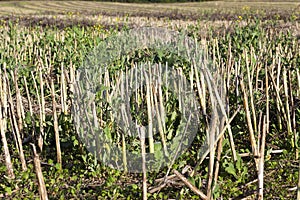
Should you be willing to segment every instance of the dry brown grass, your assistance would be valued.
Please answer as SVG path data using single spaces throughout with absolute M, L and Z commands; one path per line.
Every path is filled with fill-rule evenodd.
M 271 11 L 276 10 L 282 12 L 287 12 L 295 10 L 299 7 L 300 3 L 296 1 L 258 1 L 244 1 L 240 2 L 224 1 L 202 2 L 184 3 L 156 4 L 116 3 L 106 2 L 66 1 L 62 2 L 60 1 L 0 1 L 0 15 L 15 14 L 15 15 L 34 14 L 38 14 L 50 12 L 56 13 L 67 12 L 103 12 L 132 13 L 140 12 L 151 13 L 159 13 L 173 10 L 177 10 L 179 12 L 186 13 L 213 12 L 240 12 L 249 11 L 258 12 L 262 10 Z

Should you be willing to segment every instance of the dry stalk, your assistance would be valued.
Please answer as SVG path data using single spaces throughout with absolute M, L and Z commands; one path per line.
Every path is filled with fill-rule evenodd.
M 127 173 L 127 162 L 126 147 L 125 134 L 122 130 L 122 135 L 121 133 L 122 139 L 122 157 L 124 168 L 124 172 Z M 128 88 L 129 87 L 124 88 L 123 79 L 123 71 L 121 71 L 120 75 L 121 79 L 120 79 L 119 83 L 121 83 L 120 85 L 121 89 L 120 90 L 121 96 L 124 101 L 125 98 L 126 102 L 126 105 L 129 105 L 128 95 L 124 95 L 129 93 Z M 124 102 L 121 106 L 121 113 L 123 120 L 126 124 L 125 123 L 125 127 L 129 127 L 129 124 L 127 115 L 126 108 L 124 104 Z M 125 76 L 126 80 L 126 85 L 127 83 L 127 76 Z M 125 130 L 127 134 L 127 131 L 131 131 L 129 130 Z M 130 133 L 129 134 L 130 136 Z
M 122 158 L 124 167 L 123 170 L 124 168 L 124 173 L 127 173 L 128 170 L 127 165 L 127 161 L 126 148 L 126 144 L 125 135 L 126 134 L 122 133 L 122 154 L 123 160 Z
M 238 156 L 242 158 L 249 157 L 253 157 L 253 154 L 251 153 L 241 153 L 237 155 L 240 155 Z M 273 150 L 268 153 L 272 154 L 280 154 L 284 152 L 284 150 L 282 149 L 278 149 L 280 150 Z M 227 158 L 229 159 L 233 157 L 225 155 L 223 158 Z M 208 157 L 204 158 L 207 160 L 210 158 Z
M 269 78 L 268 74 L 267 70 L 268 72 L 268 68 L 266 65 L 265 70 L 265 84 L 266 100 L 266 122 L 265 127 L 266 125 L 266 131 L 268 135 L 269 131 L 269 121 L 270 115 L 269 117 L 270 113 L 269 115 L 270 112 L 269 109 L 270 111 L 269 94 Z
M 175 75 L 179 75 L 178 79 L 176 80 L 177 82 L 174 81 L 175 90 L 178 94 L 178 106 L 179 110 L 181 110 L 184 114 L 184 110 L 182 109 L 183 107 L 182 102 L 183 104 L 182 97 L 182 91 L 181 91 L 183 87 L 182 88 L 183 80 L 180 78 L 183 77 L 182 69 L 180 68 L 178 68 L 175 73 L 177 74 Z
M 43 103 L 40 96 L 40 92 L 44 91 L 43 90 L 43 82 L 41 69 L 39 68 L 40 87 L 41 89 L 39 92 L 36 81 L 36 77 L 34 75 L 32 71 L 31 74 L 33 79 L 34 85 L 36 91 L 37 99 L 39 107 L 40 115 L 40 125 L 39 123 L 40 132 L 38 136 L 38 145 L 40 150 L 42 151 L 43 145 L 44 128 L 43 111 Z
M 268 72 L 269 78 L 270 78 L 272 83 L 275 90 L 276 98 L 277 108 L 282 114 L 280 115 L 283 115 L 284 120 L 287 121 L 287 114 L 285 110 L 285 108 L 281 99 L 279 91 L 280 89 L 279 85 L 276 85 L 276 81 L 275 83 L 273 76 L 270 74 L 269 70 L 267 70 Z M 281 120 L 279 126 L 281 127 Z
M 97 131 L 99 130 L 99 126 L 97 114 L 95 101 L 94 103 L 93 101 L 91 104 L 91 106 L 93 117 L 93 126 L 92 128 Z M 96 149 L 96 153 L 95 157 L 99 156 L 96 154 L 101 151 L 99 136 L 100 135 L 96 134 L 94 136 Z
M 259 120 L 258 129 L 257 146 L 260 147 L 261 139 L 261 127 L 263 126 L 262 123 L 262 118 L 263 114 L 261 110 L 259 113 Z
M 141 127 L 139 127 L 140 137 L 141 147 L 142 163 L 143 181 L 142 179 L 143 185 L 143 200 L 147 200 L 147 176 L 146 159 L 146 153 L 145 136 L 145 131 L 143 126 Z
M 230 119 L 228 121 L 220 133 L 215 140 L 215 146 L 217 141 L 218 142 L 219 141 L 222 136 L 223 138 L 223 136 L 225 132 L 228 128 L 230 124 L 234 118 L 240 110 L 240 107 L 238 107 L 238 108 L 234 113 Z M 191 175 L 192 177 L 195 173 L 195 171 L 198 167 L 203 161 L 205 159 L 209 152 L 209 150 L 206 150 L 201 157 L 195 166 L 192 172 L 191 171 Z
M 165 84 L 163 85 L 167 86 L 169 85 L 168 78 L 168 63 L 166 63 L 165 70 Z M 168 102 L 168 98 L 169 94 L 168 96 L 168 89 L 170 88 L 167 87 L 165 91 L 166 91 L 165 94 L 166 100 L 164 101 Z
M 69 89 L 70 93 L 73 95 L 75 91 L 74 87 L 75 77 L 75 66 L 72 64 L 70 64 L 69 72 L 70 76 Z M 98 77 L 101 78 L 102 78 L 102 76 Z M 101 79 L 100 82 L 101 84 Z
M 300 200 L 300 188 L 299 190 L 300 186 L 300 162 L 298 159 L 299 164 L 298 169 L 298 178 L 297 191 L 297 200 Z
M 31 124 L 33 128 L 32 134 L 30 135 L 29 135 L 28 139 L 31 140 L 34 136 L 36 133 L 35 120 L 34 122 L 33 115 L 33 111 L 30 95 L 30 93 L 29 93 L 27 81 L 25 77 L 23 77 L 25 87 L 27 98 L 29 109 L 30 116 L 31 120 Z
M 73 81 L 72 87 L 74 90 L 74 95 L 82 96 L 82 92 L 80 86 L 77 84 L 79 83 L 75 81 L 77 78 L 77 81 L 80 76 L 80 74 L 77 70 L 77 74 L 74 70 L 74 83 Z M 72 105 L 74 110 L 79 112 L 81 112 L 80 104 L 77 103 L 77 101 L 72 101 Z M 76 121 L 76 122 L 80 121 L 79 116 L 81 116 L 77 114 L 77 115 L 74 116 L 74 121 Z M 81 129 L 80 128 L 78 123 L 75 123 L 75 129 L 77 130 Z M 83 137 L 82 133 L 80 132 L 79 131 L 80 137 Z
M 200 100 L 200 104 L 204 115 L 206 115 L 206 85 L 204 80 L 204 76 L 203 73 L 200 73 L 200 77 L 199 78 L 199 73 L 197 67 L 198 66 L 194 64 L 193 67 L 194 65 L 195 78 L 198 94 Z
M 154 104 L 155 106 L 158 123 L 158 127 L 161 138 L 164 151 L 165 154 L 168 158 L 169 154 L 167 148 L 167 146 L 165 136 L 166 131 L 165 116 L 165 109 L 163 103 L 164 103 L 163 98 L 161 84 L 162 86 L 162 72 L 161 63 L 159 63 L 159 64 L 156 69 L 157 69 L 155 74 L 158 76 L 158 80 L 156 81 L 155 86 L 156 86 L 154 90 L 152 90 L 152 95 L 154 98 Z M 158 94 L 158 99 L 157 97 Z
M 250 136 L 250 140 L 252 148 L 253 155 L 256 157 L 258 156 L 258 152 L 256 144 L 256 141 L 252 124 L 250 111 L 249 109 L 248 98 L 247 93 L 245 89 L 243 77 L 240 81 L 240 83 L 241 89 L 243 93 L 243 97 L 244 107 L 246 114 L 247 123 Z M 255 158 L 256 168 L 258 171 L 258 162 L 257 158 Z
M 154 193 L 159 191 L 167 185 L 167 181 L 165 182 L 164 182 L 158 186 L 154 188 L 153 188 L 150 190 L 149 191 L 150 194 Z
M 162 85 L 162 76 L 161 71 L 162 73 L 162 68 L 161 63 L 159 63 L 159 67 L 158 72 L 159 76 L 158 75 L 158 79 L 159 77 L 158 82 L 157 84 L 159 97 L 158 101 L 160 106 L 160 108 L 159 106 L 160 110 L 159 114 L 160 112 L 161 123 L 163 127 L 163 133 L 167 132 L 166 131 L 165 114 L 164 102 L 163 98 Z M 167 66 L 167 63 L 166 64 Z
M 236 74 L 235 82 L 236 80 L 235 86 L 236 92 L 236 96 L 240 96 L 239 84 L 240 80 L 239 79 L 239 75 L 241 74 L 240 70 L 241 72 L 241 65 L 240 61 L 241 63 L 241 59 L 240 57 L 237 63 L 236 61 L 234 65 L 235 69 L 235 76 Z
M 154 99 L 154 103 L 156 111 L 157 120 L 158 124 L 158 129 L 160 134 L 163 147 L 165 155 L 167 156 L 169 155 L 168 153 L 166 141 L 164 133 L 165 133 L 164 130 L 162 122 L 163 121 L 161 115 L 158 105 L 157 94 L 156 88 L 152 90 L 151 95 L 152 95 Z M 159 88 L 161 86 L 157 84 L 156 84 Z
M 214 163 L 215 151 L 215 135 L 217 135 L 216 128 L 216 123 L 218 123 L 217 118 L 218 117 L 216 105 L 217 104 L 213 90 L 213 84 L 211 83 L 211 79 L 208 77 L 206 77 L 207 81 L 208 90 L 209 90 L 210 97 L 212 108 L 212 113 L 213 111 L 211 118 L 210 126 L 208 130 L 209 132 L 209 141 L 208 139 L 209 145 L 209 154 L 210 152 L 209 161 L 208 172 L 207 191 L 207 199 L 211 199 L 212 186 L 213 176 Z M 209 73 L 205 73 L 205 75 L 208 76 L 208 74 Z
M 65 76 L 64 71 L 64 65 L 65 64 L 61 63 L 61 82 L 60 86 L 61 98 L 62 111 L 65 115 L 66 114 L 68 113 L 67 100 L 67 93 Z
M 190 183 L 182 174 L 177 171 L 178 170 L 173 169 L 173 173 L 177 175 L 179 179 L 181 179 L 187 187 L 188 187 L 195 193 L 200 196 L 201 199 L 203 199 L 207 200 L 208 198 L 204 193 Z
M 16 118 L 14 112 L 15 109 L 14 108 L 13 100 L 10 86 L 6 72 L 6 70 L 4 70 L 4 75 L 6 79 L 8 94 L 8 98 L 10 117 L 11 121 L 12 129 L 14 133 L 15 140 L 19 155 L 22 166 L 22 170 L 26 172 L 27 168 L 25 157 L 23 150 L 22 141 L 18 126 Z
M 263 191 L 264 173 L 264 158 L 265 144 L 265 140 L 266 136 L 267 128 L 266 116 L 264 116 L 263 123 L 262 140 L 261 138 L 260 155 L 259 163 L 258 176 L 258 199 L 261 200 L 263 199 Z
M 298 69 L 296 69 L 297 74 L 297 78 L 298 82 L 297 80 L 298 84 L 298 91 L 297 89 L 296 94 L 299 98 L 300 96 L 300 70 Z
M 252 113 L 252 117 L 254 130 L 254 134 L 257 133 L 257 126 L 256 115 L 254 103 L 253 86 L 252 80 L 254 79 L 251 76 L 251 74 L 249 66 L 248 56 L 247 51 L 245 51 L 246 67 L 247 71 L 247 75 L 249 88 L 250 104 Z
M 146 81 L 146 101 L 147 105 L 148 123 L 148 129 L 149 151 L 150 153 L 154 153 L 154 146 L 153 131 L 152 114 L 152 109 L 153 109 L 151 105 L 151 87 L 152 83 L 151 78 L 151 70 L 150 72 L 151 66 L 149 66 L 149 76 L 150 76 L 149 78 L 147 74 L 144 70 L 144 74 Z
M 279 94 L 280 89 L 280 85 L 281 69 L 281 60 L 280 58 L 279 60 L 277 56 L 276 59 L 278 59 L 277 72 L 276 80 L 276 84 L 275 82 L 273 78 L 273 77 L 270 72 L 268 72 L 271 79 L 275 88 L 276 94 L 276 105 L 278 110 L 283 112 L 285 121 L 287 119 L 284 107 Z M 282 130 L 282 120 L 279 114 L 277 117 L 278 118 L 279 126 L 280 130 Z M 274 60 L 273 62 L 275 62 L 275 58 Z
M 292 80 L 291 70 L 288 70 L 288 78 L 289 82 L 288 86 L 290 99 L 291 115 L 291 128 L 293 135 L 294 142 L 295 146 L 295 157 L 297 161 L 298 159 L 298 144 L 297 146 L 298 140 L 298 136 L 296 128 L 296 112 L 294 98 L 293 91 Z
M 214 124 L 211 130 L 210 131 L 209 147 L 210 155 L 208 170 L 208 174 L 207 189 L 207 195 L 208 199 L 211 199 L 212 197 L 212 186 L 213 180 L 214 164 L 215 150 L 214 145 L 216 126 L 216 121 L 215 116 L 212 123 Z
M 31 144 L 33 149 L 33 156 L 35 169 L 38 181 L 39 187 L 39 192 L 41 200 L 48 200 L 48 197 L 46 188 L 42 172 L 40 160 L 38 155 L 36 151 L 36 148 L 34 144 Z
M 0 126 L 1 138 L 3 146 L 4 155 L 5 161 L 5 163 L 7 170 L 8 177 L 14 179 L 15 177 L 13 170 L 13 167 L 7 141 L 6 137 L 7 121 L 7 107 L 8 109 L 7 100 L 6 81 L 5 77 L 2 76 L 2 71 L 0 67 L 0 100 L 1 98 L 0 105 Z
M 57 159 L 57 163 L 62 164 L 61 151 L 60 144 L 59 133 L 58 120 L 56 108 L 57 102 L 56 104 L 55 91 L 53 79 L 51 79 L 51 92 L 52 100 L 53 114 L 52 112 L 53 117 L 53 121 L 55 137 L 56 147 Z M 61 168 L 61 165 L 60 166 Z
M 25 77 L 23 77 L 25 88 L 26 93 L 27 97 L 28 104 L 29 110 L 29 114 L 30 112 L 31 117 L 33 117 L 33 111 L 30 95 L 30 93 L 29 93 L 27 81 Z
M 293 140 L 294 146 L 292 147 L 296 148 L 296 143 L 294 143 L 295 139 L 296 141 L 295 135 L 293 135 L 292 124 L 291 123 L 290 107 L 289 104 L 290 104 L 289 95 L 288 83 L 287 76 L 287 70 L 285 66 L 283 69 L 283 80 L 285 100 L 285 107 L 287 119 L 286 123 L 287 127 L 288 134 L 293 136 L 294 138 L 294 142 Z M 295 155 L 296 159 L 298 159 L 298 154 Z M 297 154 L 297 151 L 296 152 Z
M 16 67 L 12 75 L 13 77 L 14 75 L 14 84 L 16 92 L 16 108 L 17 120 L 19 132 L 22 133 L 23 127 L 23 120 L 25 117 L 25 115 L 23 109 L 22 101 L 20 92 L 18 84 L 18 72 Z M 11 72 L 12 74 L 12 71 Z M 23 135 L 22 136 L 23 138 Z
M 233 137 L 231 128 L 230 124 L 228 120 L 227 114 L 225 109 L 225 105 L 224 105 L 219 93 L 218 88 L 216 88 L 216 87 L 213 80 L 212 76 L 210 72 L 206 70 L 206 73 L 205 73 L 208 84 L 212 84 L 212 90 L 213 88 L 211 95 L 215 95 L 217 102 L 222 113 L 225 118 L 225 122 L 229 125 L 227 127 L 229 138 L 231 149 L 233 156 L 235 162 L 237 159 L 235 147 Z M 222 92 L 221 90 L 221 95 L 223 95 Z
M 223 136 L 219 139 L 217 149 L 217 156 L 215 165 L 214 178 L 213 177 L 214 182 L 213 189 L 212 189 L 213 191 L 217 183 L 218 179 L 219 169 L 221 156 L 223 149 L 223 144 L 224 136 Z M 225 119 L 224 117 L 223 117 L 219 126 L 219 130 L 223 130 L 224 129 Z

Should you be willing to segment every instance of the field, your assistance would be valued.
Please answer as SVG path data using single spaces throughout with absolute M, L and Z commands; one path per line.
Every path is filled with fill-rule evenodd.
M 295 1 L 217 1 L 182 3 L 149 3 L 137 4 L 85 1 L 0 1 L 0 129 L 1 135 L 0 152 L 0 198 L 11 199 L 300 199 L 300 179 L 299 144 L 300 120 L 300 3 Z

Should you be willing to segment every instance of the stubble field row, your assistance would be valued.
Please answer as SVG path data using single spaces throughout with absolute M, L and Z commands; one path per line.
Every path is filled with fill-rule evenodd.
M 173 4 L 133 4 L 69 1 L 58 3 L 54 1 L 35 2 L 0 2 L 0 98 L 0 119 L 1 141 L 0 172 L 6 175 L 0 177 L 0 198 L 13 199 L 25 198 L 74 199 L 146 199 L 196 199 L 203 198 L 223 199 L 260 198 L 262 194 L 267 199 L 300 199 L 297 189 L 300 185 L 298 146 L 300 129 L 300 38 L 299 23 L 300 17 L 299 2 L 256 3 L 218 2 Z M 128 72 L 140 63 L 156 64 L 170 67 L 186 79 L 199 105 L 199 122 L 195 137 L 189 149 L 173 162 L 167 162 L 165 167 L 155 172 L 130 173 L 130 160 L 126 160 L 126 149 L 138 155 L 145 151 L 156 159 L 167 155 L 165 143 L 178 140 L 182 113 L 180 99 L 185 96 L 161 86 L 148 84 L 139 88 L 129 98 L 130 105 L 128 111 L 138 125 L 151 124 L 151 116 L 162 122 L 158 130 L 145 140 L 126 135 L 118 126 L 113 110 L 115 94 L 119 92 L 124 96 L 124 88 L 117 88 L 123 74 L 133 76 Z M 203 52 L 203 63 L 210 66 L 211 74 L 194 62 L 166 49 L 143 47 L 132 50 L 128 54 L 110 62 L 96 78 L 101 86 L 97 89 L 92 103 L 81 109 L 74 97 L 84 92 L 86 85 L 75 84 L 86 60 L 96 46 L 106 44 L 120 33 L 137 30 L 144 27 L 152 27 L 184 34 L 197 43 Z M 122 150 L 115 160 L 124 170 L 120 171 L 104 165 L 111 148 L 101 138 L 118 145 Z M 201 148 L 207 139 L 206 134 L 215 138 L 209 154 L 203 154 Z M 87 144 L 83 138 L 93 138 L 87 143 L 100 152 L 104 153 L 101 161 L 86 149 Z M 223 108 L 225 112 L 215 121 L 215 105 Z M 93 132 L 96 126 L 104 132 L 99 136 Z M 76 120 L 84 121 L 83 127 L 77 127 Z M 147 78 L 161 77 L 158 68 L 156 74 Z M 79 106 L 77 114 L 72 111 L 72 106 Z M 183 83 L 179 81 L 174 88 L 180 88 Z M 213 90 L 218 82 L 221 86 Z M 224 100 L 221 104 L 218 97 Z M 257 9 L 264 4 L 263 9 Z M 94 121 L 88 121 L 90 116 Z

